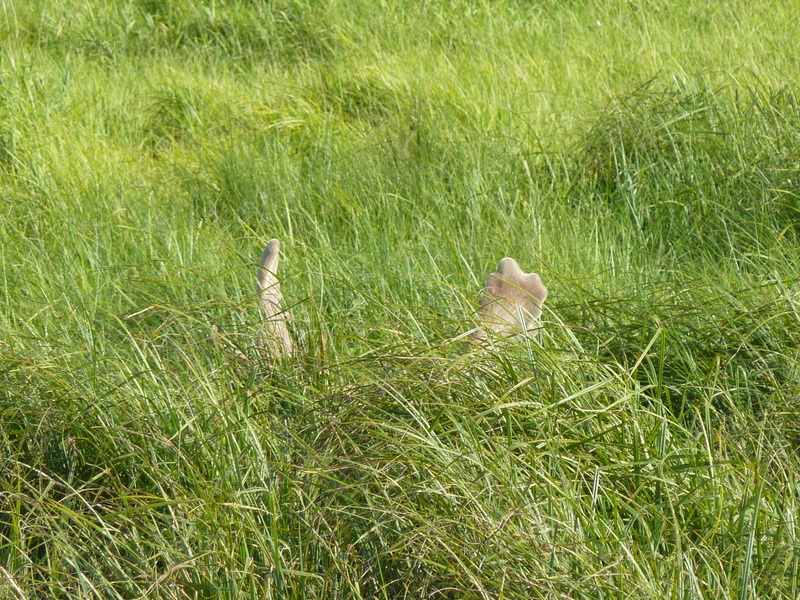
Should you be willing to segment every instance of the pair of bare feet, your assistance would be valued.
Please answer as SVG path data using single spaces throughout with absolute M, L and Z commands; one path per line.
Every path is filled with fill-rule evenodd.
M 505 337 L 536 332 L 536 325 L 542 312 L 542 307 L 549 290 L 542 284 L 538 273 L 525 274 L 515 260 L 507 257 L 501 260 L 496 271 L 489 275 L 477 320 L 479 326 L 469 334 L 471 338 L 483 344 L 491 335 Z M 274 238 L 267 245 L 260 259 L 260 267 L 257 274 L 257 287 L 263 312 L 265 341 L 269 348 L 280 354 L 291 355 L 293 351 L 293 342 L 287 326 L 288 314 L 283 308 L 283 299 L 277 274 L 280 255 L 280 242 Z

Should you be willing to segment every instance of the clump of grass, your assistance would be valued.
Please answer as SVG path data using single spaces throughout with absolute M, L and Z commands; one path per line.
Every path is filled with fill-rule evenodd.
M 204 125 L 199 114 L 198 108 L 187 93 L 178 90 L 170 89 L 161 93 L 153 94 L 151 102 L 148 108 L 149 115 L 145 127 L 145 145 L 155 150 L 173 141 L 185 131 L 193 128 L 200 129 Z
M 439 358 L 444 348 L 406 347 L 409 353 L 384 350 L 354 362 L 326 363 L 325 372 L 287 364 L 271 374 L 262 364 L 217 354 L 216 376 L 191 386 L 183 373 L 202 373 L 212 365 L 176 331 L 162 350 L 157 339 L 137 341 L 148 376 L 133 378 L 98 397 L 98 381 L 49 394 L 68 402 L 52 407 L 50 419 L 30 428 L 39 410 L 19 407 L 4 434 L 5 447 L 29 448 L 3 470 L 27 485 L 13 495 L 36 503 L 11 502 L 4 533 L 16 584 L 30 592 L 74 593 L 82 572 L 93 571 L 93 586 L 105 595 L 155 593 L 170 598 L 177 590 L 201 589 L 232 596 L 247 591 L 290 597 L 301 595 L 416 596 L 438 592 L 447 596 L 604 595 L 622 586 L 652 598 L 686 584 L 707 595 L 738 587 L 745 576 L 740 531 L 755 528 L 761 559 L 746 565 L 765 594 L 785 585 L 787 524 L 781 515 L 790 491 L 784 486 L 791 457 L 766 418 L 753 430 L 744 424 L 753 417 L 740 414 L 720 420 L 708 396 L 691 428 L 683 425 L 625 369 L 595 360 L 562 338 L 557 347 L 506 348 L 501 354 L 469 354 L 455 363 Z M 42 564 L 68 564 L 59 578 L 36 579 Z M 49 385 L 29 377 L 28 385 L 40 402 Z M 722 442 L 726 430 L 738 434 L 735 443 Z M 634 567 L 621 571 L 608 568 L 616 563 Z M 165 363 L 170 345 L 178 354 Z M 164 575 L 166 564 L 182 564 Z
M 580 145 L 579 164 L 600 197 L 611 203 L 616 214 L 632 227 L 659 253 L 709 253 L 729 257 L 772 249 L 786 235 L 794 236 L 795 195 L 793 182 L 797 169 L 796 157 L 783 138 L 787 132 L 797 129 L 795 94 L 792 89 L 772 90 L 755 88 L 734 99 L 725 89 L 716 92 L 679 90 L 663 92 L 644 89 L 615 101 L 588 130 Z

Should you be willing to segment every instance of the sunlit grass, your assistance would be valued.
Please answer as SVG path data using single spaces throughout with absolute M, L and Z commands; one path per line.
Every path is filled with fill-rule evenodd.
M 799 361 L 798 114 L 795 3 L 608 3 L 446 2 L 437 4 L 284 0 L 277 2 L 7 1 L 0 11 L 3 51 L 0 64 L 0 598 L 795 598 L 798 590 Z M 539 273 L 550 290 L 539 337 L 489 351 L 464 343 L 485 278 L 504 255 Z M 259 348 L 254 272 L 263 244 L 281 238 L 283 291 L 292 313 L 298 356 L 275 360 Z

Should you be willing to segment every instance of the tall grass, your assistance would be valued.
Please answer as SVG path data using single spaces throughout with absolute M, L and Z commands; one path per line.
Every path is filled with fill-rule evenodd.
M 797 531 L 800 418 L 800 267 L 797 57 L 797 3 L 615 2 L 339 2 L 8 0 L 0 11 L 0 424 L 0 598 L 796 598 L 800 592 Z M 464 342 L 485 276 L 507 254 L 541 275 L 550 290 L 540 336 L 494 350 L 470 348 Z M 271 236 L 283 241 L 282 279 L 299 355 L 275 361 L 258 348 L 253 263 Z

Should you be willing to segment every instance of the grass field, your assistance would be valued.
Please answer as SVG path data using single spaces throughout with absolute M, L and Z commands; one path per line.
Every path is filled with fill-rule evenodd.
M 553 599 L 795 599 L 800 597 L 800 159 L 800 2 L 442 0 L 438 2 L 362 0 L 3 0 L 0 14 L 0 598 Z M 540 336 L 494 350 L 467 347 L 461 336 L 472 327 L 482 284 L 503 255 L 540 274 L 550 291 Z M 271 236 L 283 241 L 282 279 L 299 353 L 273 360 L 259 348 L 255 261 Z

